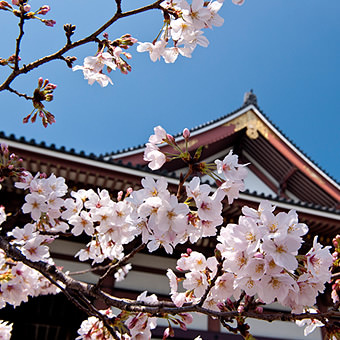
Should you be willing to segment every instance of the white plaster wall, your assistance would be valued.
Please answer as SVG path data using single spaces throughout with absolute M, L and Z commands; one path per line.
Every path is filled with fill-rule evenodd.
M 244 181 L 245 185 L 245 189 L 248 189 L 251 194 L 254 190 L 255 191 L 259 194 L 263 193 L 266 195 L 271 195 L 275 197 L 276 197 L 276 193 L 273 191 L 261 180 L 252 172 L 248 169 L 248 175 L 245 179 Z

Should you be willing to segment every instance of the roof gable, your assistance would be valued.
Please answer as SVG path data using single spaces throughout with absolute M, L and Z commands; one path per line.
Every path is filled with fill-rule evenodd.
M 255 104 L 251 103 L 230 114 L 191 130 L 191 135 L 189 143 L 189 151 L 195 151 L 199 145 L 204 145 L 202 159 L 211 159 L 216 155 L 221 159 L 231 147 L 244 163 L 250 162 L 249 170 L 268 188 L 279 197 L 297 199 L 302 201 L 329 207 L 340 208 L 340 186 L 336 182 L 317 166 L 271 123 Z M 144 146 L 109 156 L 105 159 L 121 159 L 124 163 L 129 162 L 135 165 L 140 164 L 145 165 L 146 163 L 143 159 Z M 178 172 L 183 166 L 180 161 L 173 161 L 164 165 L 165 170 Z M 183 140 L 183 136 L 178 136 L 176 140 L 180 145 Z M 170 151 L 170 146 L 161 146 L 163 151 Z

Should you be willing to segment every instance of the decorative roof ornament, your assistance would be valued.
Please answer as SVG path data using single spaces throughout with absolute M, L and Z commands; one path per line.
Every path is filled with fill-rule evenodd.
M 257 107 L 257 98 L 255 94 L 253 93 L 253 89 L 251 89 L 250 92 L 246 92 L 244 96 L 244 101 L 243 106 L 253 105 Z

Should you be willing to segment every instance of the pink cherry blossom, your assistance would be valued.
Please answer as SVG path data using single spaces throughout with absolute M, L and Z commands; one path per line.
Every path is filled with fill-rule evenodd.
M 148 165 L 150 169 L 155 170 L 160 169 L 162 166 L 166 161 L 166 156 L 160 151 L 158 147 L 151 143 L 146 143 L 146 148 L 144 152 L 144 160 L 150 162 Z

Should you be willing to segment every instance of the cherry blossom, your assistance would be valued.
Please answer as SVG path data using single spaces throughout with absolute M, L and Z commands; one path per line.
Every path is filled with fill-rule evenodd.
M 11 334 L 12 328 L 13 325 L 5 321 L 0 320 L 0 340 L 9 340 L 11 338 Z

